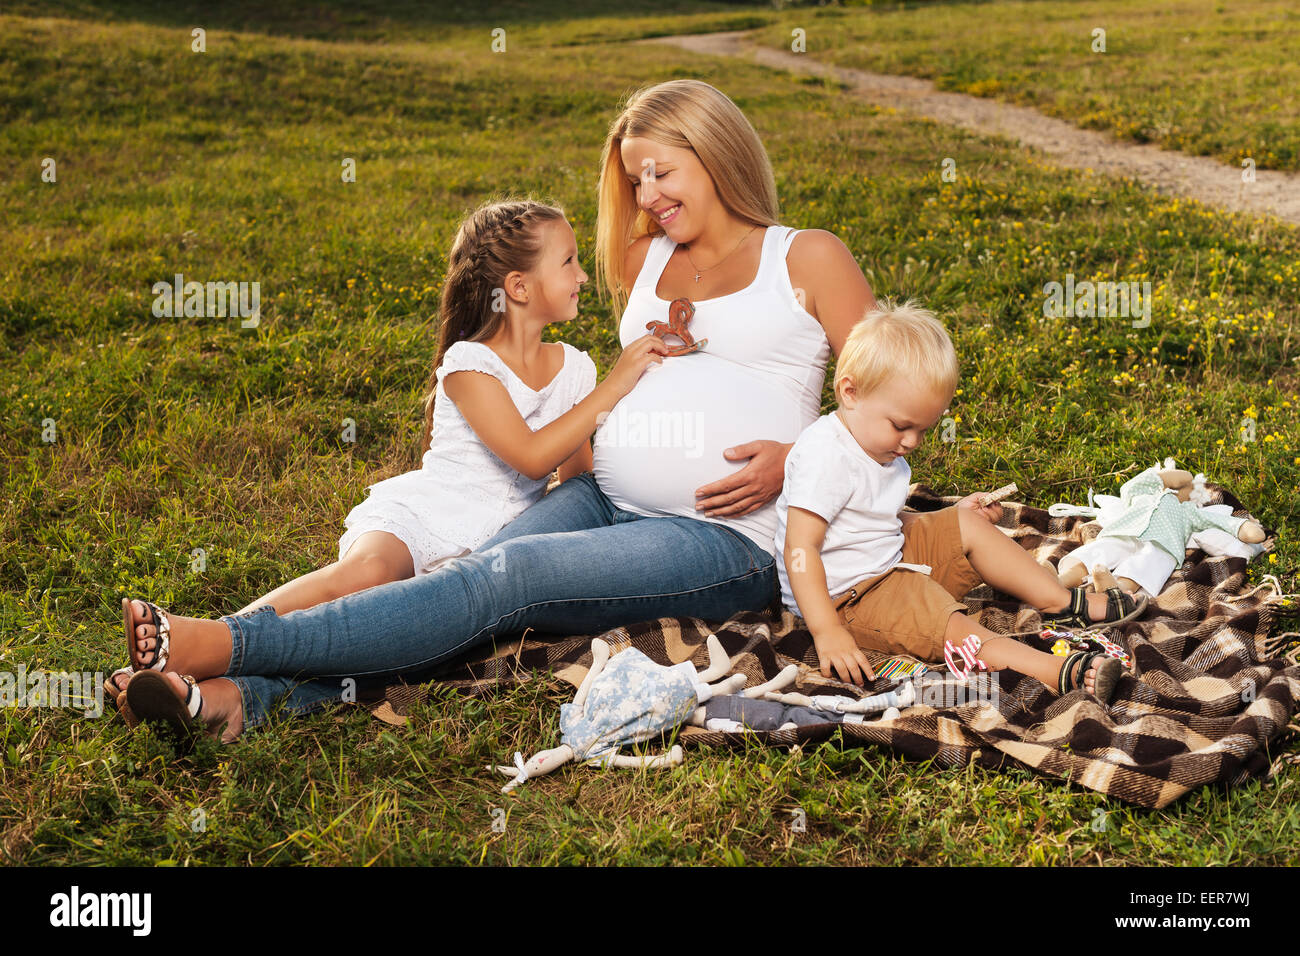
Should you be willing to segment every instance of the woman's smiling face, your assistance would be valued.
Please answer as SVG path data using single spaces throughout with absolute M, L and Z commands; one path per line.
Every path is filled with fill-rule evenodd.
M 667 235 L 678 242 L 684 242 L 700 232 L 707 214 L 719 202 L 713 181 L 693 151 L 664 145 L 643 137 L 629 137 L 621 142 L 620 151 L 625 177 L 634 188 L 638 205 L 658 221 Z M 666 220 L 661 216 L 678 206 Z

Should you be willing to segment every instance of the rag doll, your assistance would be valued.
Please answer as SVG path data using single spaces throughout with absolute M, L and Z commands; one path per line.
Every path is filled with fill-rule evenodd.
M 1213 555 L 1232 554 L 1250 559 L 1261 553 L 1265 534 L 1258 522 L 1242 517 L 1233 517 L 1229 505 L 1209 505 L 1204 476 L 1175 468 L 1173 458 L 1167 458 L 1163 468 L 1157 465 L 1140 473 L 1121 486 L 1119 497 L 1095 495 L 1096 507 L 1081 508 L 1065 504 L 1054 505 L 1048 510 L 1053 516 L 1082 515 L 1095 518 L 1102 529 L 1096 538 L 1065 555 L 1056 568 L 1062 585 L 1072 589 L 1087 581 L 1090 567 L 1110 569 L 1121 588 L 1132 593 L 1140 589 L 1153 596 L 1158 595 L 1174 570 L 1182 564 L 1187 548 L 1201 548 Z
M 505 793 L 532 777 L 543 775 L 572 760 L 624 767 L 666 767 L 683 763 L 682 747 L 675 745 L 667 755 L 637 757 L 618 753 L 622 746 L 655 738 L 685 723 L 717 730 L 779 729 L 818 721 L 812 711 L 821 711 L 821 722 L 859 720 L 863 714 L 911 705 L 916 696 L 910 683 L 901 690 L 857 701 L 847 697 L 788 695 L 777 693 L 797 680 L 799 665 L 790 664 L 769 681 L 738 694 L 748 681 L 743 673 L 721 679 L 732 667 L 716 635 L 706 640 L 710 665 L 699 673 L 689 661 L 666 667 L 654 662 L 636 648 L 627 648 L 612 656 L 610 645 L 599 637 L 592 640 L 592 664 L 571 703 L 561 705 L 562 745 L 538 753 L 526 761 L 516 752 L 514 766 L 498 765 L 494 769 L 514 778 L 501 789 Z

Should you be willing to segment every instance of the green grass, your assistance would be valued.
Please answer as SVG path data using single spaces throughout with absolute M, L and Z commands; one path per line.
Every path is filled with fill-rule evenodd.
M 1213 157 L 1234 166 L 1251 157 L 1259 168 L 1300 170 L 1300 65 L 1293 54 L 1300 45 L 1300 9 L 1285 0 L 1232 3 L 1221 0 L 1163 0 L 1157 3 L 1134 3 L 1127 0 L 1002 0 L 996 3 L 911 4 L 890 9 L 817 8 L 787 11 L 760 34 L 765 45 L 790 50 L 796 27 L 804 30 L 806 54 L 820 61 L 882 73 L 906 74 L 933 80 L 939 88 L 1028 105 L 1082 127 L 1106 131 L 1120 138 Z M 1104 30 L 1105 51 L 1094 51 L 1094 30 Z
M 1119 487 L 1117 472 L 1168 455 L 1230 487 L 1279 538 L 1272 571 L 1296 590 L 1295 497 L 1300 490 L 1299 365 L 1300 232 L 1157 195 L 1136 184 L 1052 169 L 1021 150 L 864 107 L 821 86 L 740 63 L 585 39 L 607 28 L 618 36 L 772 12 L 679 4 L 680 20 L 629 18 L 618 4 L 587 4 L 590 19 L 535 21 L 538 40 L 492 55 L 481 26 L 508 21 L 506 5 L 482 4 L 478 24 L 412 23 L 413 39 L 382 17 L 308 37 L 289 7 L 280 29 L 209 33 L 207 55 L 188 52 L 188 32 L 131 6 L 115 22 L 0 16 L 0 338 L 0 468 L 0 645 L 5 667 L 107 671 L 121 663 L 120 596 L 145 596 L 186 615 L 227 614 L 286 579 L 334 560 L 343 517 L 374 480 L 418 464 L 421 390 L 429 370 L 445 253 L 460 215 L 495 190 L 527 192 L 566 207 L 591 273 L 598 149 L 621 96 L 645 83 L 696 75 L 731 94 L 763 137 L 774 166 L 786 225 L 833 230 L 854 251 L 878 295 L 919 295 L 948 321 L 964 364 L 954 443 L 932 436 L 912 457 L 916 477 L 945 493 L 1016 483 L 1039 506 Z M 904 761 L 877 747 L 693 754 L 678 772 L 637 774 L 567 769 L 504 798 L 484 765 L 558 743 L 558 707 L 572 689 L 545 674 L 492 701 L 431 700 L 399 731 L 349 709 L 285 721 L 179 764 L 152 736 L 59 710 L 0 710 L 0 860 L 28 863 L 700 862 L 1293 864 L 1297 770 L 1286 767 L 1273 783 L 1199 790 L 1166 811 L 1144 812 L 1023 771 L 950 770 Z M 1151 325 L 1043 319 L 1042 285 L 1066 276 L 1150 280 L 1157 293 Z M 179 272 L 188 278 L 261 281 L 263 321 L 152 318 L 150 285 Z M 588 292 L 579 319 L 554 333 L 591 352 L 604 372 L 616 357 L 615 317 Z M 940 182 L 939 158 L 956 154 L 958 182 Z M 43 156 L 58 160 L 58 184 L 39 181 Z M 341 183 L 339 162 L 357 158 L 357 183 Z M 1257 421 L 1256 442 L 1238 441 L 1246 413 Z M 806 811 L 807 833 L 789 830 L 792 808 Z M 492 831 L 492 808 L 508 809 L 505 832 Z M 346 418 L 358 424 L 355 444 L 339 438 Z M 1110 813 L 1105 831 L 1091 829 L 1098 807 Z M 54 420 L 58 441 L 42 441 L 45 419 Z

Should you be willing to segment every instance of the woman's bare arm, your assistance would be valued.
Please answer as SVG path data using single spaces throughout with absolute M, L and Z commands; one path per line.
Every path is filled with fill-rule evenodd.
M 803 230 L 793 240 L 787 261 L 791 282 L 797 291 L 804 289 L 804 307 L 824 328 L 833 354 L 838 358 L 851 328 L 871 310 L 877 307 L 875 296 L 853 254 L 837 236 L 825 230 Z

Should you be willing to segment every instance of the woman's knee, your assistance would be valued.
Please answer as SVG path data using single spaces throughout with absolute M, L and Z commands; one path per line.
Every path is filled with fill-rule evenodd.
M 613 522 L 613 505 L 600 489 L 592 472 L 585 472 L 566 481 L 532 505 L 485 542 L 479 545 L 478 551 L 490 550 L 508 541 L 523 537 L 592 529 L 607 526 Z

